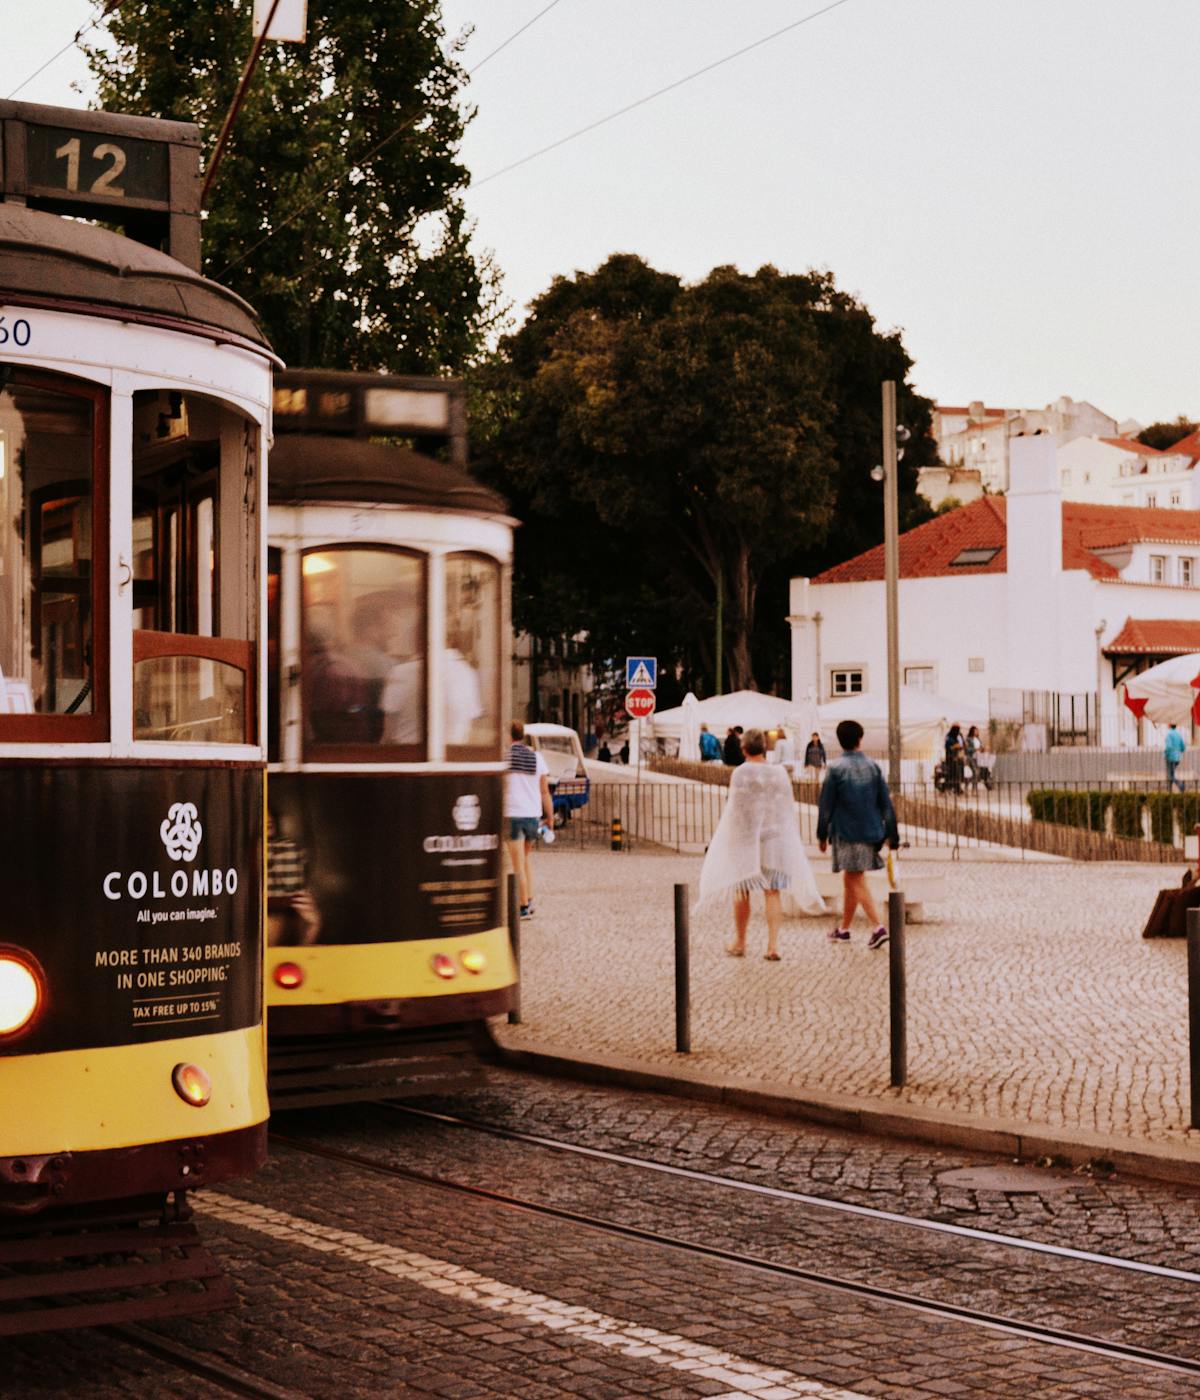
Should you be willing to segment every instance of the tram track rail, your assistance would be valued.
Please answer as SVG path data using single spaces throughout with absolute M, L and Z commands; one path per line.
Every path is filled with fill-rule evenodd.
M 455 1115 L 382 1100 L 370 1106 L 397 1115 L 471 1131 L 556 1152 L 619 1165 L 853 1217 L 1086 1264 L 1200 1285 L 1200 1272 L 1192 1271 L 996 1232 L 927 1217 L 921 1217 L 755 1182 L 581 1144 Z
M 1056 1348 L 1091 1354 L 1108 1361 L 1200 1378 L 1200 1359 L 1157 1351 L 1152 1348 L 996 1314 L 884 1286 L 846 1278 L 577 1211 L 389 1163 L 347 1150 L 272 1130 L 271 1138 L 280 1145 L 383 1177 L 488 1202 L 502 1209 L 568 1223 L 600 1235 L 629 1240 L 695 1259 L 700 1257 L 762 1276 L 788 1280 L 818 1289 L 992 1332 Z
M 199 1351 L 175 1339 L 137 1324 L 110 1324 L 103 1330 L 111 1337 L 122 1342 L 140 1352 L 167 1363 L 195 1378 L 204 1379 L 231 1394 L 250 1400 L 304 1400 L 302 1393 L 276 1384 L 233 1365 L 215 1356 Z

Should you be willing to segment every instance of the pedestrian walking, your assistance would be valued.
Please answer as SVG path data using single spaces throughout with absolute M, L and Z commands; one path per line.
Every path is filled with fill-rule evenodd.
M 785 731 L 781 731 L 772 751 L 773 761 L 785 770 L 791 778 L 795 764 L 795 745 L 791 739 Z
M 720 762 L 722 757 L 721 745 L 716 736 L 710 732 L 706 724 L 701 724 L 699 739 L 701 762 Z
M 553 830 L 553 806 L 548 781 L 548 768 L 545 757 L 524 743 L 524 725 L 515 719 L 510 726 L 511 743 L 505 790 L 505 814 L 508 825 L 507 845 L 513 870 L 518 880 L 521 918 L 529 918 L 534 914 L 531 854 L 538 837 L 539 819 L 544 819 L 549 828 Z
M 827 935 L 832 943 L 850 942 L 850 930 L 856 910 L 861 907 L 874 927 L 867 946 L 873 950 L 887 943 L 888 932 L 866 882 L 866 872 L 883 868 L 882 848 L 886 842 L 893 850 L 899 847 L 898 827 L 887 784 L 879 765 L 859 750 L 864 731 L 857 721 L 845 720 L 837 725 L 837 737 L 844 753 L 829 766 L 820 794 L 817 834 L 822 853 L 832 843 L 832 870 L 843 874 L 844 903 L 841 922 Z
M 620 763 L 627 766 L 630 762 L 631 750 L 629 737 L 626 736 L 619 750 L 619 759 Z
M 778 939 L 782 915 L 781 892 L 790 890 L 807 913 L 821 913 L 824 908 L 799 833 L 790 778 L 781 767 L 765 763 L 766 741 L 761 729 L 746 729 L 741 742 L 745 762 L 731 775 L 729 797 L 703 863 L 700 878 L 700 906 L 731 899 L 735 934 L 725 950 L 731 957 L 744 957 L 752 892 L 763 891 L 768 935 L 766 961 L 779 961 Z
M 612 760 L 612 754 L 606 737 L 601 743 L 597 753 L 598 762 L 610 763 Z
M 814 770 L 806 775 L 814 779 L 818 777 L 827 764 L 826 752 L 819 733 L 814 731 L 806 747 L 804 758 L 804 766 L 806 770 Z
M 960 724 L 955 723 L 949 728 L 944 743 L 944 780 L 947 789 L 957 793 L 961 793 L 965 763 L 965 745 Z
M 965 777 L 970 783 L 973 789 L 977 791 L 981 774 L 981 769 L 979 755 L 983 748 L 983 744 L 977 726 L 971 725 L 968 731 L 963 744 L 964 749 Z
M 1182 793 L 1186 790 L 1184 781 L 1175 776 L 1187 746 L 1182 734 L 1178 730 L 1176 724 L 1172 723 L 1169 727 L 1164 746 L 1164 755 L 1167 774 L 1167 790 L 1169 793 L 1176 784 Z
M 741 739 L 743 731 L 741 726 L 733 726 L 728 729 L 722 752 L 723 761 L 726 766 L 737 767 L 743 763 L 744 757 Z

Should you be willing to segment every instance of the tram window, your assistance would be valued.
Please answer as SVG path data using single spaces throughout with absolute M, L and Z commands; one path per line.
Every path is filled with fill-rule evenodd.
M 267 550 L 267 727 L 268 762 L 280 761 L 282 743 L 280 698 L 282 685 L 280 669 L 282 660 L 281 641 L 281 588 L 282 550 L 272 547 Z
M 442 663 L 443 727 L 448 759 L 496 758 L 500 747 L 500 567 L 494 559 L 465 553 L 448 555 L 445 560 L 446 632 Z
M 136 739 L 196 743 L 250 742 L 254 735 L 253 641 L 257 631 L 257 509 L 253 487 L 257 463 L 257 429 L 232 410 L 201 396 L 169 391 L 145 391 L 134 395 L 134 519 L 133 523 L 134 685 L 134 735 Z
M 302 569 L 305 747 L 308 757 L 362 761 L 414 761 L 425 756 L 425 642 L 426 574 L 424 557 L 395 549 L 353 546 L 311 550 L 304 554 Z
M 105 600 L 96 590 L 107 582 L 104 531 L 97 535 L 93 524 L 104 515 L 97 505 L 98 417 L 101 401 L 98 391 L 65 383 L 57 376 L 15 373 L 0 365 L 0 733 L 33 738 L 103 738 L 108 731 L 104 705 L 98 701 L 95 663 L 106 646 L 97 624 L 103 618 Z M 16 716 L 46 717 L 40 722 L 10 722 Z

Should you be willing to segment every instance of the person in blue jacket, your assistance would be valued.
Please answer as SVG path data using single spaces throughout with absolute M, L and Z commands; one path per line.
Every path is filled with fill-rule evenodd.
M 1164 753 L 1167 775 L 1167 791 L 1171 791 L 1176 784 L 1181 792 L 1185 792 L 1185 784 L 1183 780 L 1176 777 L 1176 772 L 1186 749 L 1186 742 L 1174 723 L 1172 722 L 1165 740 Z
M 869 950 L 884 946 L 889 936 L 865 878 L 866 872 L 884 867 L 880 852 L 885 843 L 895 850 L 900 845 L 896 818 L 887 785 L 879 765 L 859 750 L 864 731 L 857 721 L 843 720 L 835 731 L 844 753 L 829 766 L 820 794 L 817 833 L 821 852 L 832 842 L 832 870 L 843 874 L 843 914 L 841 922 L 827 935 L 832 943 L 850 942 L 850 925 L 859 906 L 875 926 L 868 943 Z

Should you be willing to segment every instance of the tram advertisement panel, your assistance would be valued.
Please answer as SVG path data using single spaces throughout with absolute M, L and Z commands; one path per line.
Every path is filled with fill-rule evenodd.
M 499 923 L 502 796 L 502 773 L 429 774 L 341 773 L 272 773 L 268 780 L 268 939 L 275 945 L 367 943 L 477 934 Z
M 261 880 L 262 772 L 254 768 L 29 766 L 0 768 L 0 803 L 7 816 L 0 839 L 0 942 L 33 953 L 45 978 L 45 1010 L 25 1033 L 0 1052 L 24 1054 L 129 1044 L 246 1028 L 261 1021 Z

